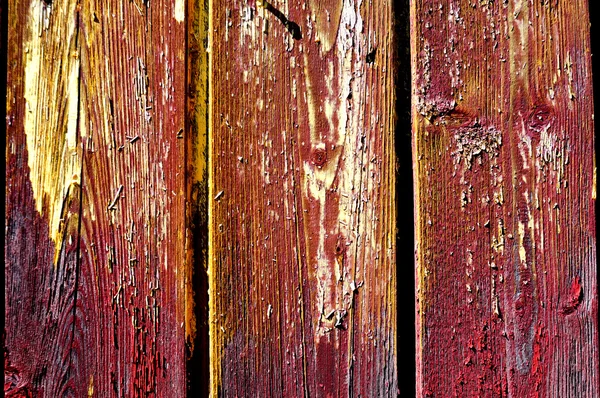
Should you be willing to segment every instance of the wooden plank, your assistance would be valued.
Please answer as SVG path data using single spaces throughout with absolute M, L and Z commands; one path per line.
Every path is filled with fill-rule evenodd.
M 78 271 L 81 194 L 80 174 L 82 153 L 77 138 L 78 81 L 79 67 L 75 1 L 67 1 L 54 5 L 37 1 L 14 1 L 9 10 L 7 110 L 5 257 L 5 396 L 32 396 L 36 395 L 59 396 L 70 393 L 83 396 L 87 393 L 88 375 L 77 374 L 77 351 L 72 348 L 81 344 L 75 325 L 77 293 L 76 282 Z
M 566 1 L 445 1 L 415 0 L 411 6 L 413 85 L 413 123 L 415 164 L 417 264 L 417 396 L 499 396 L 534 397 L 599 396 L 595 203 L 596 195 L 593 116 L 588 5 L 586 0 Z
M 345 2 L 335 0 L 324 2 L 211 2 L 210 84 L 209 191 L 209 259 L 211 359 L 211 392 L 213 396 L 387 396 L 397 394 L 396 351 L 395 254 L 394 96 L 392 58 L 392 23 L 391 4 L 385 1 Z
M 187 272 L 185 262 L 185 140 L 184 129 L 185 39 L 184 2 L 88 1 L 15 1 L 10 10 L 7 113 L 6 286 L 6 305 L 5 388 L 7 395 L 82 396 L 97 394 L 105 396 L 183 396 L 185 391 L 185 361 Z

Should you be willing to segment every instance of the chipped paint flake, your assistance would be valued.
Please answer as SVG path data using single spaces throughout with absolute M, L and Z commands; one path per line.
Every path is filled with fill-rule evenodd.
M 175 0 L 174 11 L 174 16 L 176 20 L 176 21 L 180 23 L 184 21 L 185 17 L 185 13 L 184 8 L 185 4 L 185 0 Z

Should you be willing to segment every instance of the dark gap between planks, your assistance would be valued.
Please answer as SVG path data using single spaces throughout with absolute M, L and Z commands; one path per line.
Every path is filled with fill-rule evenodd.
M 191 197 L 195 200 L 192 204 L 192 216 L 190 229 L 192 234 L 193 268 L 192 284 L 194 292 L 194 314 L 196 318 L 196 332 L 193 352 L 188 352 L 187 375 L 189 397 L 209 397 L 209 375 L 210 371 L 209 360 L 209 353 L 210 349 L 209 338 L 208 275 L 205 266 L 208 262 L 206 257 L 208 253 L 208 211 L 207 207 L 208 189 L 207 178 L 204 182 L 194 184 Z
M 393 7 L 395 24 L 394 31 L 396 37 L 394 45 L 395 69 L 395 113 L 396 117 L 395 136 L 395 148 L 397 160 L 396 176 L 397 214 L 396 257 L 397 299 L 397 363 L 399 396 L 404 397 L 416 397 L 416 375 L 415 316 L 415 262 L 414 249 L 415 245 L 414 222 L 414 189 L 412 165 L 411 116 L 411 74 L 410 51 L 410 15 L 409 0 L 394 0 Z
M 208 263 L 208 242 L 209 238 L 208 217 L 208 142 L 204 142 L 206 161 L 207 166 L 201 181 L 194 181 L 189 174 L 186 178 L 186 184 L 192 184 L 189 198 L 191 215 L 186 217 L 191 235 L 191 247 L 187 250 L 192 250 L 192 279 L 191 286 L 193 290 L 194 312 L 196 332 L 193 343 L 193 352 L 190 346 L 186 344 L 187 361 L 186 366 L 187 392 L 189 397 L 209 397 L 210 356 L 209 325 L 209 300 L 207 267 Z M 203 62 L 191 55 L 189 51 L 205 51 L 208 42 L 196 43 L 200 48 L 192 48 L 190 36 L 195 33 L 190 29 L 190 23 L 196 24 L 208 30 L 208 22 L 200 8 L 208 7 L 208 0 L 197 2 L 194 12 L 198 15 L 189 15 L 191 8 L 186 8 L 186 47 L 185 62 L 186 68 L 196 67 L 196 62 Z M 196 134 L 198 126 L 192 129 L 193 112 L 188 101 L 197 96 L 208 99 L 209 87 L 211 83 L 210 76 L 207 80 L 204 94 L 192 93 L 196 82 L 190 80 L 195 76 L 186 70 L 186 102 L 187 112 L 192 112 L 185 117 L 185 135 Z M 186 170 L 191 170 L 189 162 L 195 161 L 189 158 L 191 151 L 189 146 L 186 150 Z M 190 136 L 185 136 L 186 146 L 195 145 Z M 208 126 L 208 111 L 204 125 Z

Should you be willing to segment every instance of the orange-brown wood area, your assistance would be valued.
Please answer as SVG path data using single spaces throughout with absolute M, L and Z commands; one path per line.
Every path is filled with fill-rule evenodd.
M 187 318 L 185 310 L 188 273 L 184 263 L 185 235 L 185 59 L 186 55 L 184 1 L 62 1 L 14 0 L 8 10 L 8 39 L 5 264 L 5 396 L 184 396 L 186 387 L 185 367 Z
M 211 228 L 209 246 L 211 361 L 211 391 L 218 396 L 388 396 L 397 394 L 396 352 L 395 201 L 394 107 L 391 3 L 380 1 L 309 1 L 304 2 L 226 1 L 213 3 L 211 12 L 210 73 L 211 79 L 209 157 L 210 183 L 209 206 Z
M 413 120 L 417 261 L 417 396 L 595 397 L 599 395 L 597 291 L 595 213 L 596 187 L 588 1 L 469 1 L 458 0 L 444 1 L 416 0 L 411 5 L 411 25 L 413 80 Z

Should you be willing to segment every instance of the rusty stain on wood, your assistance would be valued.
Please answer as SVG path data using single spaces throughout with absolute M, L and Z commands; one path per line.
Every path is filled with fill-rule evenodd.
M 169 2 L 140 3 L 115 0 L 100 4 L 90 0 L 55 2 L 24 0 L 11 3 L 8 47 L 6 231 L 6 284 L 5 393 L 9 396 L 113 395 L 118 396 L 183 396 L 186 388 L 185 343 L 186 270 L 184 261 L 185 215 L 185 142 L 176 138 L 185 121 L 185 49 L 185 26 L 182 13 Z
M 507 0 L 503 2 L 435 1 L 419 0 L 412 3 L 411 16 L 413 80 L 413 114 L 417 258 L 417 396 L 599 396 L 595 213 L 594 140 L 588 3 L 584 0 L 568 2 Z
M 211 367 L 211 391 L 213 395 L 304 395 L 379 396 L 396 394 L 395 217 L 393 113 L 392 22 L 391 4 L 383 2 L 310 1 L 298 4 L 260 1 L 234 2 L 211 2 L 209 162 L 210 180 L 209 224 L 211 228 L 209 246 Z

